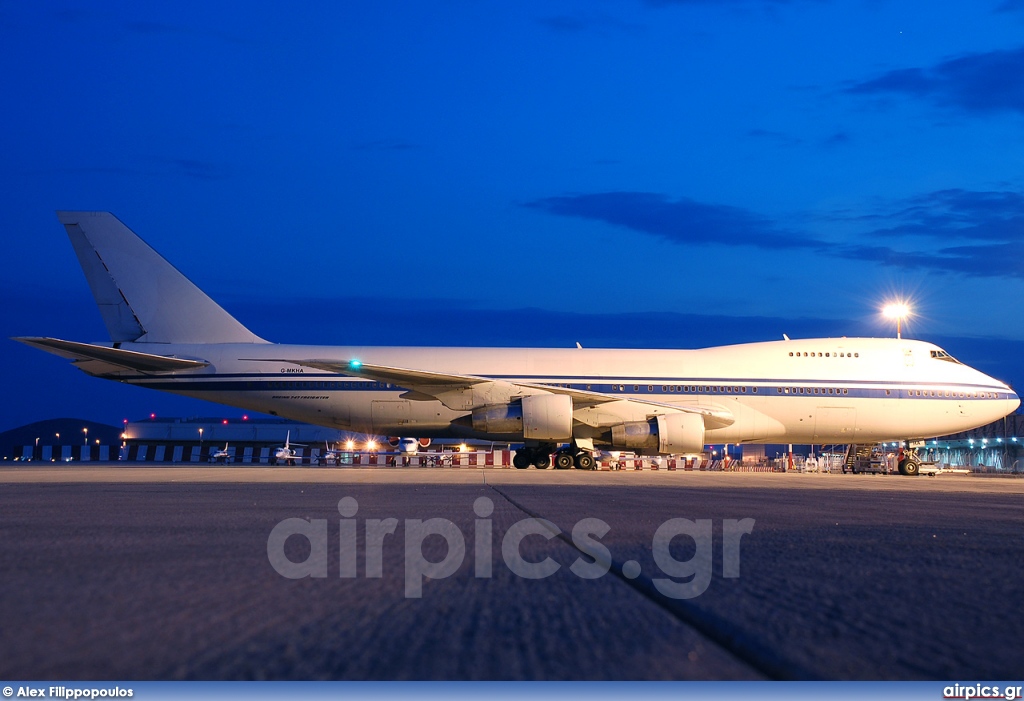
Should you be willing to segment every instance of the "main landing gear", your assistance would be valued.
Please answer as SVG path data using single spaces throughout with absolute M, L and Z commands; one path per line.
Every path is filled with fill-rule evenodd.
M 513 465 L 518 469 L 525 469 L 532 465 L 539 469 L 548 469 L 551 465 L 551 460 L 550 449 L 525 447 L 517 451 L 513 459 Z
M 513 459 L 513 465 L 518 469 L 525 469 L 532 465 L 539 469 L 548 469 L 553 464 L 556 469 L 569 469 L 574 468 L 584 470 L 593 470 L 596 462 L 589 452 L 565 449 L 555 452 L 552 460 L 552 446 L 542 446 L 540 447 L 525 447 L 517 451 Z

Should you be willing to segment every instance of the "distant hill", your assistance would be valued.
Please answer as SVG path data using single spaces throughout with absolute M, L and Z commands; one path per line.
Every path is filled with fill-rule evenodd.
M 37 437 L 40 445 L 84 445 L 86 436 L 82 429 L 88 428 L 88 442 L 94 445 L 97 439 L 104 445 L 120 445 L 122 428 L 103 424 L 88 420 L 69 418 L 60 418 L 36 422 L 0 433 L 0 459 L 8 459 L 21 454 L 21 446 L 34 445 Z

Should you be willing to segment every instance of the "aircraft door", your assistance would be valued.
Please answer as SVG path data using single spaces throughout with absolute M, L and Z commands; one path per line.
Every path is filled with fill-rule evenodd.
M 374 431 L 388 432 L 387 429 L 406 425 L 410 423 L 411 406 L 409 400 L 396 400 L 392 401 L 376 400 L 371 403 L 371 422 Z
M 817 407 L 815 413 L 814 442 L 826 442 L 846 443 L 855 441 L 856 427 L 856 409 L 851 407 Z

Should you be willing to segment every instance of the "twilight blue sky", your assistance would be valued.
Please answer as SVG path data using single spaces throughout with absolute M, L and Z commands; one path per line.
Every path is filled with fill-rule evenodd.
M 79 340 L 106 340 L 104 329 L 54 209 L 110 209 L 254 331 L 273 340 L 336 343 L 653 346 L 686 347 L 811 335 L 891 335 L 876 311 L 886 298 L 900 293 L 915 300 L 910 335 L 940 342 L 968 363 L 1021 386 L 1024 276 L 1024 0 L 943 3 L 884 0 L 607 0 L 500 3 L 451 1 L 427 3 L 0 3 L 0 163 L 5 218 L 2 335 L 51 335 Z M 216 414 L 222 409 L 87 378 L 58 359 L 3 340 L 0 361 L 8 400 L 0 410 L 0 429 L 63 414 L 113 422 L 147 413 Z

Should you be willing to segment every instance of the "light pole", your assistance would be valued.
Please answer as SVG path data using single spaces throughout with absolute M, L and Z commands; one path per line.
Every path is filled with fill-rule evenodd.
M 84 445 L 88 445 L 88 429 L 86 426 L 84 429 L 83 427 L 84 439 Z
M 201 426 L 198 430 L 199 436 L 200 457 L 201 459 L 202 454 L 202 450 L 203 434 L 204 430 Z
M 900 302 L 886 305 L 883 310 L 883 314 L 889 318 L 895 318 L 897 323 L 897 338 L 901 340 L 901 325 L 902 319 L 910 315 L 909 307 L 904 303 Z

